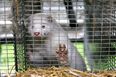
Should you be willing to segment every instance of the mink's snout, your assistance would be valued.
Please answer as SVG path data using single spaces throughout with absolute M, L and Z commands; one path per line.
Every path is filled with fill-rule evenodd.
M 39 36 L 40 34 L 40 32 L 34 32 L 34 33 L 35 36 Z

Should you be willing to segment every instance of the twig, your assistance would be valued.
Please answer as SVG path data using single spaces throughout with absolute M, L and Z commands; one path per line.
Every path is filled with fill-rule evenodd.
M 79 77 L 83 77 L 78 74 L 72 71 L 69 71 L 69 73 L 74 74 L 72 75 Z

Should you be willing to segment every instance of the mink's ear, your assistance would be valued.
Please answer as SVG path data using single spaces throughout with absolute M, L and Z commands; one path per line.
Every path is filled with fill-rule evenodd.
M 47 18 L 48 22 L 53 22 L 53 17 L 50 15 L 48 15 Z

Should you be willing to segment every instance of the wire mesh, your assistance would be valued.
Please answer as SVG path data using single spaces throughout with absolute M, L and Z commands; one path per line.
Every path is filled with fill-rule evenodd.
M 15 50 L 16 52 L 15 53 L 16 57 L 15 58 L 16 60 L 15 61 L 16 71 L 21 71 L 25 69 L 26 69 L 26 59 L 25 58 L 26 56 L 25 51 L 26 53 L 25 46 L 25 39 L 27 39 L 23 37 L 25 37 L 25 33 L 24 20 L 24 16 L 23 18 L 24 14 L 24 7 L 23 9 L 24 5 L 24 2 L 22 0 L 18 1 L 20 0 L 14 0 L 12 3 L 12 10 L 13 16 L 12 21 L 13 19 L 13 23 L 14 31 L 13 29 L 15 36 L 15 41 L 16 39 L 15 44 Z
M 11 13 L 11 2 L 8 0 L 0 0 L 0 77 L 5 77 L 10 71 L 12 76 L 13 75 L 15 74 L 15 68 L 13 68 L 15 64 L 15 60 L 14 49 L 14 38 L 12 30 L 12 22 L 10 17 Z M 12 68 L 12 73 L 11 71 Z
M 116 63 L 115 58 L 116 54 L 115 50 L 116 52 L 115 46 L 112 45 L 115 43 L 115 17 L 112 15 L 116 14 L 112 12 L 115 11 L 115 0 L 107 1 L 109 0 L 98 0 L 94 1 L 96 0 L 91 1 L 89 0 L 90 1 L 85 0 L 87 1 L 86 4 L 87 5 L 86 10 L 86 25 L 87 23 L 86 30 L 86 38 L 89 40 L 86 40 L 86 43 L 88 43 L 88 47 L 86 44 L 87 52 L 88 55 L 88 50 L 91 54 L 91 56 L 89 56 L 89 61 L 91 65 L 90 67 L 95 69 L 93 70 L 100 70 L 109 69 L 111 70 L 115 69 L 116 65 L 114 64 Z M 91 63 L 92 60 L 92 65 Z
M 10 71 L 12 66 L 15 65 L 15 67 L 13 70 L 19 71 L 24 70 L 30 67 L 35 67 L 56 66 L 62 66 L 62 63 L 59 62 L 59 58 L 57 58 L 56 53 L 57 49 L 61 47 L 62 48 L 63 48 L 61 43 L 66 44 L 66 48 L 68 49 L 68 56 L 69 61 L 68 62 L 65 66 L 70 66 L 74 68 L 79 67 L 81 65 L 85 66 L 80 70 L 89 70 L 93 71 L 98 70 L 115 70 L 116 68 L 116 46 L 115 42 L 116 34 L 115 19 L 116 15 L 115 14 L 115 5 L 116 1 L 114 0 L 12 0 L 14 1 L 6 0 L 0 0 L 0 33 L 0 47 L 1 45 L 0 52 L 0 72 L 1 76 L 7 72 L 5 71 Z M 59 34 L 58 36 L 54 35 L 54 36 L 48 34 L 49 38 L 57 38 L 57 40 L 49 39 L 45 37 L 39 38 L 35 37 L 34 35 L 36 35 L 37 37 L 40 33 L 45 32 L 40 28 L 45 28 L 46 30 L 46 26 L 48 28 L 50 29 L 47 30 L 52 29 L 51 33 Z M 43 13 L 49 15 L 48 18 L 52 17 L 55 21 L 56 19 L 56 24 L 53 26 L 49 28 L 49 27 L 49 23 L 42 23 L 47 19 L 43 20 L 46 15 L 38 15 Z M 40 25 L 43 27 L 39 28 L 40 27 L 33 28 L 37 25 L 40 26 Z M 12 16 L 12 22 L 10 19 L 10 13 Z M 33 32 L 28 32 L 31 28 L 36 30 L 30 30 Z M 74 51 L 74 47 L 76 47 L 76 54 Z M 49 22 L 52 22 L 52 19 L 48 19 Z M 40 31 L 39 33 L 37 32 L 33 35 L 35 31 Z M 67 51 L 64 45 L 64 48 L 65 52 L 67 52 Z M 57 41 L 59 45 L 55 45 Z M 65 57 L 67 57 L 67 53 L 66 53 L 65 53 Z M 64 31 L 64 36 L 62 36 L 62 35 Z M 67 39 L 70 42 L 66 42 Z M 71 45 L 71 48 L 67 47 Z M 46 32 L 43 34 L 47 34 Z M 33 59 L 32 61 L 29 59 Z M 33 26 L 30 28 L 28 27 Z M 53 47 L 56 46 L 55 48 Z M 9 58 L 11 57 L 12 59 Z M 77 57 L 79 58 L 74 58 Z M 77 64 L 75 63 L 78 62 Z
M 25 32 L 25 36 L 22 38 L 26 38 L 25 40 L 25 44 L 26 52 L 32 51 L 36 53 L 37 49 L 36 45 L 40 45 L 39 43 L 42 43 L 43 39 L 45 41 L 43 38 L 38 40 L 38 39 L 32 36 L 28 33 L 28 28 L 30 24 L 31 20 L 35 25 L 34 21 L 36 21 L 33 18 L 31 19 L 28 18 L 32 15 L 36 15 L 38 13 L 46 13 L 50 15 L 55 19 L 57 23 L 61 25 L 61 26 L 68 34 L 68 39 L 72 42 L 70 43 L 75 43 L 75 46 L 77 46 L 78 53 L 80 53 L 82 57 L 85 62 L 87 70 L 98 70 L 111 69 L 115 69 L 115 22 L 115 5 L 114 7 L 115 1 L 111 0 L 113 1 L 101 0 L 103 1 L 98 0 L 94 1 L 96 0 L 91 1 L 91 0 L 68 0 L 70 1 L 64 0 L 25 0 L 23 6 L 22 4 L 24 11 L 23 9 L 20 13 L 24 15 L 22 18 L 23 20 L 24 18 L 25 26 L 23 25 L 27 31 Z M 29 60 L 27 57 L 26 59 L 29 65 L 30 64 L 34 65 L 37 63 L 31 62 L 33 63 L 28 62 Z M 82 51 L 80 47 L 79 48 L 79 43 L 84 44 L 80 46 L 82 47 Z M 51 66 L 53 64 L 47 64 Z M 40 49 L 41 47 L 45 45 L 41 45 Z M 39 18 L 37 21 L 39 22 Z M 42 44 L 46 44 L 46 45 L 48 44 L 44 43 Z M 47 48 L 45 47 L 44 47 L 45 49 Z M 28 57 L 30 56 L 28 55 L 27 55 Z M 38 24 L 40 23 L 35 23 Z M 59 38 L 61 37 L 56 37 Z M 39 55 L 34 55 L 37 56 Z
M 63 43 L 64 43 L 71 48 L 67 48 L 71 51 L 72 50 L 73 52 L 69 54 L 73 54 L 75 55 L 72 57 L 70 57 L 70 60 L 74 59 L 75 61 L 71 61 L 65 65 L 72 65 L 72 67 L 78 67 L 80 68 L 78 65 L 84 65 L 84 67 L 80 69 L 87 67 L 85 65 L 84 62 L 84 51 L 80 50 L 80 54 L 77 50 L 76 52 L 77 55 L 74 54 L 75 52 L 75 47 L 74 49 L 73 47 L 80 46 L 76 44 L 75 45 L 75 46 L 72 45 L 75 41 L 77 41 L 81 43 L 81 48 L 83 45 L 83 39 L 80 38 L 83 38 L 84 34 L 83 22 L 84 22 L 84 2 L 82 1 L 77 2 L 76 0 L 72 1 L 72 0 L 67 1 L 59 0 L 52 0 L 54 1 L 48 0 L 23 0 L 25 1 L 21 0 L 23 1 L 17 3 L 20 3 L 18 4 L 19 6 L 17 11 L 20 11 L 18 15 L 18 19 L 17 21 L 22 31 L 20 32 L 22 37 L 21 38 L 26 41 L 21 42 L 26 44 L 22 45 L 24 46 L 25 50 L 23 51 L 25 54 L 26 55 L 21 57 L 25 58 L 26 63 L 26 67 L 35 66 L 56 66 L 62 65 L 62 64 L 58 62 L 58 60 L 56 56 L 56 49 L 60 47 L 58 46 Z M 51 39 L 47 39 L 43 37 L 42 38 L 38 38 L 34 36 L 33 37 L 32 31 L 30 34 L 29 30 L 28 32 L 29 26 L 31 23 L 34 27 L 37 23 L 37 25 L 42 25 L 42 24 L 46 25 L 47 24 L 42 22 L 44 22 L 44 15 L 39 17 L 41 18 L 40 19 L 35 17 L 36 18 L 32 17 L 32 18 L 29 16 L 33 16 L 35 15 L 40 14 L 42 13 L 47 14 L 52 16 L 56 21 L 56 23 L 60 25 L 61 29 L 54 25 L 53 31 L 55 30 L 57 36 L 54 37 L 58 38 L 55 40 L 53 36 Z M 75 57 L 79 57 L 77 60 L 79 59 L 80 60 L 82 63 L 75 64 L 76 63 Z M 59 44 L 55 47 L 52 47 L 54 45 L 55 42 Z M 63 32 L 66 33 L 66 35 L 64 34 L 62 37 L 61 35 Z M 30 58 L 35 60 L 31 61 L 30 61 Z M 21 24 L 23 23 L 19 23 L 23 21 L 25 23 Z M 54 43 L 50 42 L 53 39 L 53 41 Z M 78 9 L 81 12 L 77 12 Z M 37 30 L 39 30 L 39 27 L 37 27 Z M 42 32 L 42 29 L 40 29 L 40 32 Z M 68 43 L 67 41 L 73 41 Z M 46 41 L 49 41 L 47 44 Z M 82 62 L 80 59 L 82 59 L 83 59 Z M 77 5 L 79 6 L 77 9 Z M 49 30 L 49 26 L 48 24 L 48 28 Z M 73 64 L 75 65 L 71 64 L 71 63 L 75 63 Z M 71 5 L 71 6 L 69 5 L 70 3 Z M 33 30 L 32 30 L 33 32 L 35 31 Z M 64 39 L 65 42 L 63 42 Z M 17 50 L 17 51 L 21 52 L 18 50 Z M 62 42 L 60 43 L 61 40 Z M 19 62 L 21 63 L 20 60 Z M 23 17 L 22 15 L 23 13 Z M 83 15 L 81 15 L 82 13 Z M 36 35 L 38 35 L 37 33 Z M 71 43 L 71 45 L 69 44 Z M 50 47 L 48 46 L 52 46 Z M 80 47 L 79 49 L 81 49 Z M 82 55 L 80 55 L 81 53 Z M 77 56 L 78 54 L 79 56 Z M 16 12 L 16 9 L 15 10 Z M 39 22 L 41 23 L 38 23 Z M 24 27 L 26 28 L 23 28 Z M 60 31 L 61 30 L 63 31 Z

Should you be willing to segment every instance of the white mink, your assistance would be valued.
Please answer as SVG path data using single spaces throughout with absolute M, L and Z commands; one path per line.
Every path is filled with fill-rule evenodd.
M 39 37 L 46 38 L 45 41 L 46 54 L 44 55 L 48 56 L 46 55 L 51 56 L 56 56 L 56 49 L 58 48 L 59 44 L 63 44 L 67 46 L 66 47 L 68 51 L 68 62 L 70 67 L 75 68 L 81 70 L 86 70 L 86 66 L 84 61 L 83 59 L 72 43 L 70 41 L 68 37 L 68 35 L 66 31 L 64 31 L 64 29 L 57 23 L 56 23 L 55 19 L 53 19 L 50 15 L 43 13 L 38 13 L 31 15 L 29 18 L 29 23 L 28 30 L 30 35 L 34 37 Z M 48 57 L 47 57 L 48 59 L 50 58 Z

